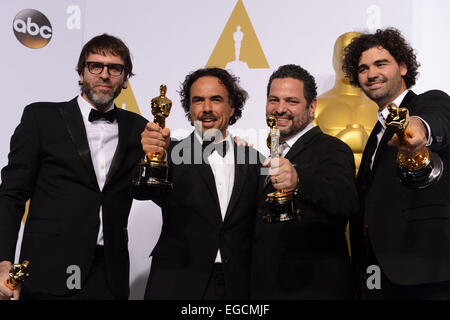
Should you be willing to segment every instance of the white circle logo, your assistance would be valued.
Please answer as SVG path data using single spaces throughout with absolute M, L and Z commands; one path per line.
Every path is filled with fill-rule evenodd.
M 15 35 L 19 42 L 20 42 L 27 47 L 35 49 L 41 48 L 45 46 L 50 42 L 53 33 L 52 28 L 50 22 L 45 15 L 38 11 L 33 9 L 26 9 L 19 12 L 15 17 L 13 21 L 13 30 Z

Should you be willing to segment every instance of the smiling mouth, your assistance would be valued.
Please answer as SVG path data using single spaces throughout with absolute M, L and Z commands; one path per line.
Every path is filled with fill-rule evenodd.
M 381 82 L 380 81 L 376 82 L 368 83 L 367 86 L 369 89 L 377 89 L 383 86 L 384 84 L 384 82 Z
M 214 125 L 214 124 L 216 121 L 216 119 L 211 118 L 207 118 L 205 119 L 201 119 L 203 125 L 207 127 Z
M 277 125 L 279 126 L 283 126 L 288 124 L 291 119 L 289 118 L 281 118 L 277 117 L 276 119 L 277 121 Z

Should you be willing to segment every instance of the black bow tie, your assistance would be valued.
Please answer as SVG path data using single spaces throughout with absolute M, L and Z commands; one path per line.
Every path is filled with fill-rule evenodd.
M 117 112 L 115 108 L 111 110 L 105 113 L 106 112 L 101 112 L 95 109 L 91 109 L 88 119 L 90 123 L 91 122 L 98 120 L 103 120 L 107 121 L 111 123 L 117 118 Z
M 229 145 L 228 141 L 224 140 L 224 141 L 217 143 L 212 143 L 212 141 L 203 141 L 203 142 L 202 146 L 203 150 L 210 145 L 212 146 L 208 148 L 207 154 L 204 155 L 207 157 L 209 157 L 214 151 L 215 149 L 219 154 L 220 156 L 225 157 L 229 147 Z

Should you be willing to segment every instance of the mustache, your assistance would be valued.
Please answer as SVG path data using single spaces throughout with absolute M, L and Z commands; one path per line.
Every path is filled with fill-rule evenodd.
M 112 87 L 112 83 L 110 79 L 105 79 L 107 80 L 101 79 L 97 81 L 94 84 L 94 86 L 102 85 L 106 85 L 110 87 Z
M 278 113 L 280 112 L 275 112 L 271 114 L 269 114 L 276 117 L 277 118 L 288 118 L 286 119 L 291 120 L 293 119 L 293 115 L 287 112 Z
M 217 118 L 214 114 L 210 113 L 203 113 L 199 116 L 199 120 L 202 121 L 207 120 L 211 120 L 216 121 L 217 119 Z

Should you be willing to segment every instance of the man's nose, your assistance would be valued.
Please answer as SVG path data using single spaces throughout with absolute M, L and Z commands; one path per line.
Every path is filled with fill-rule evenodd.
M 99 75 L 100 78 L 105 79 L 109 78 L 110 77 L 108 69 L 108 66 L 104 66 L 103 70 L 102 71 Z
M 210 100 L 206 99 L 205 100 L 203 106 L 203 111 L 206 112 L 211 112 L 212 110 L 212 104 Z
M 369 67 L 367 71 L 367 76 L 369 80 L 373 80 L 377 78 L 379 74 L 377 70 L 377 68 L 371 67 Z
M 287 103 L 284 101 L 280 101 L 280 102 L 276 107 L 275 111 L 279 114 L 282 114 L 286 112 L 287 110 Z

